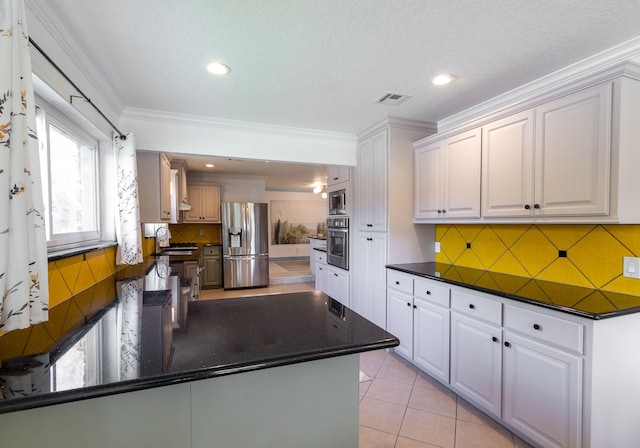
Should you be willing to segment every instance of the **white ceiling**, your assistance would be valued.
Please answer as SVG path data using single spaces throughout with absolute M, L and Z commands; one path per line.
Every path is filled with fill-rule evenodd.
M 51 0 L 52 7 L 72 38 L 109 82 L 126 107 L 356 134 L 389 115 L 425 121 L 439 120 L 639 35 L 640 0 L 333 0 L 191 0 L 167 2 L 152 0 Z M 413 96 L 398 107 L 374 104 L 374 100 L 387 91 Z M 231 75 L 216 78 L 205 71 L 205 65 L 215 59 L 232 67 Z M 458 81 L 445 88 L 431 86 L 429 78 L 441 72 L 453 73 Z

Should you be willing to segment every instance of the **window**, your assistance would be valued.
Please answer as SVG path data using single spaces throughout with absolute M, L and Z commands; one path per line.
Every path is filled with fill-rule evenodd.
M 49 249 L 61 249 L 100 241 L 100 207 L 98 157 L 98 142 L 51 107 L 44 108 L 38 107 L 37 114 L 41 172 L 45 207 L 46 232 Z

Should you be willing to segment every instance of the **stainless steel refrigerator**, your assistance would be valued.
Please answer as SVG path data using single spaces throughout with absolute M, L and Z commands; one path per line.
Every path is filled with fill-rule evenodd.
M 236 289 L 268 286 L 269 282 L 268 225 L 268 203 L 222 203 L 223 266 L 224 289 Z

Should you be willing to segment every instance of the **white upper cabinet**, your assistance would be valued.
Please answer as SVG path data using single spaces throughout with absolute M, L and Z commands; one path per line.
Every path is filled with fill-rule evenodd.
M 605 215 L 609 212 L 609 191 L 612 83 L 607 83 L 543 104 L 538 107 L 489 123 L 483 127 L 482 217 L 527 217 Z
M 418 148 L 415 153 L 415 203 L 414 216 L 416 220 L 425 219 L 437 219 L 480 218 L 481 138 L 481 129 L 478 128 L 458 134 L 437 142 Z
M 604 215 L 609 213 L 610 156 L 611 128 L 612 86 L 610 82 L 544 104 L 536 108 L 536 138 L 535 171 L 537 175 L 535 193 L 534 213 L 541 216 L 556 215 Z
M 140 222 L 147 223 L 153 223 L 168 222 L 171 217 L 171 204 L 170 185 L 171 181 L 170 162 L 167 156 L 164 154 L 152 152 L 136 152 L 138 180 L 138 190 L 140 214 Z
M 350 166 L 336 166 L 332 165 L 327 167 L 327 186 L 338 184 L 349 181 L 350 177 Z
M 357 228 L 364 231 L 387 231 L 387 164 L 388 130 L 384 129 L 358 144 L 358 165 L 356 175 L 356 201 L 355 205 Z
M 443 150 L 443 142 L 440 141 L 419 149 L 415 153 L 415 219 L 432 219 L 439 218 L 442 212 L 443 206 L 443 196 L 442 192 L 443 186 L 442 180 L 443 174 L 442 166 Z
M 484 125 L 482 133 L 482 216 L 487 217 L 506 217 L 531 216 L 533 212 L 534 172 L 533 143 L 533 111 L 527 111 Z
M 511 105 L 413 143 L 415 163 L 414 223 L 461 222 L 519 223 L 526 222 L 567 223 L 640 223 L 640 204 L 637 193 L 640 189 L 640 176 L 636 175 L 640 162 L 640 128 L 637 124 L 637 117 L 640 112 L 640 66 L 628 63 L 575 83 L 570 83 L 522 100 L 514 99 Z M 482 197 L 478 203 L 475 198 L 479 193 Z

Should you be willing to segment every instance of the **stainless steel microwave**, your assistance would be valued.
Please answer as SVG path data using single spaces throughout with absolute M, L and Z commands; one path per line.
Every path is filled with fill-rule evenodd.
M 342 189 L 330 192 L 329 193 L 328 199 L 329 207 L 329 215 L 334 216 L 343 216 L 347 214 L 346 203 L 346 189 Z

